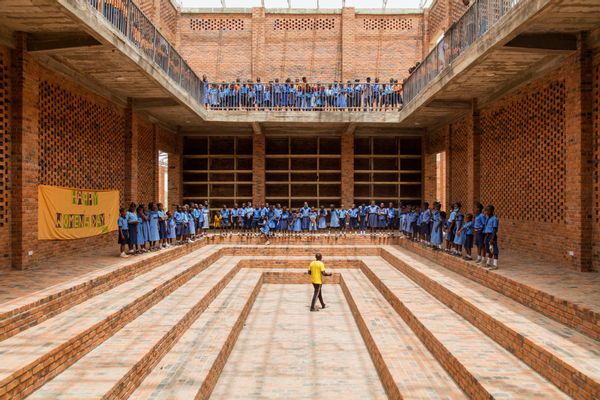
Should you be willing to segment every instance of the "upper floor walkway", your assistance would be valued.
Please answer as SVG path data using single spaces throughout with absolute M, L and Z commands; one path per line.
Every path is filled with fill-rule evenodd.
M 403 84 L 403 93 L 382 91 L 372 95 L 373 87 L 366 90 L 363 82 L 359 99 L 356 94 L 355 84 L 313 83 L 294 94 L 293 107 L 275 91 L 274 83 L 264 85 L 263 90 L 269 89 L 269 107 L 264 104 L 264 92 L 260 93 L 260 104 L 249 104 L 239 91 L 233 97 L 233 106 L 224 107 L 211 101 L 211 85 L 206 85 L 196 71 L 192 70 L 173 45 L 131 0 L 42 0 L 30 1 L 0 0 L 0 40 L 9 46 L 26 50 L 44 64 L 118 103 L 142 111 L 166 125 L 192 131 L 211 124 L 299 123 L 322 124 L 389 125 L 412 132 L 440 126 L 473 107 L 485 105 L 560 63 L 563 58 L 585 44 L 586 40 L 597 40 L 600 35 L 600 2 L 592 0 L 476 0 L 467 11 L 447 32 Z M 345 106 L 340 107 L 341 96 Z

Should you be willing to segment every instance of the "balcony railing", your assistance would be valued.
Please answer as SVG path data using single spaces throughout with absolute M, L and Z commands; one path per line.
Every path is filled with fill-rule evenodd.
M 208 109 L 217 110 L 280 111 L 350 111 L 375 112 L 398 111 L 402 108 L 402 93 L 400 84 L 360 83 L 349 84 L 329 83 L 280 83 L 271 82 L 267 83 L 210 83 L 205 102 Z
M 203 106 L 203 92 L 204 86 L 201 79 L 197 76 L 169 42 L 137 6 L 132 0 L 87 0 L 92 8 L 104 16 L 106 20 L 134 46 L 139 49 L 167 74 L 174 83 L 180 87 L 199 103 Z
M 454 25 L 447 31 L 439 42 L 423 61 L 412 73 L 404 83 L 404 99 L 407 104 L 411 101 L 422 91 L 424 87 L 436 77 L 477 39 L 482 36 L 521 0 L 477 0 Z

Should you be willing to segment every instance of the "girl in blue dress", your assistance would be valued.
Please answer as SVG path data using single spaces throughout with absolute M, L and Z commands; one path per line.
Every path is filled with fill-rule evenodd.
M 288 221 L 290 217 L 290 213 L 288 212 L 287 207 L 284 206 L 281 211 L 281 215 L 279 225 L 279 229 L 284 232 L 287 232 L 288 228 Z
M 188 208 L 186 212 L 187 212 L 188 223 L 188 227 L 190 238 L 190 240 L 195 240 L 195 236 L 196 228 L 195 220 L 193 216 L 193 212 Z
M 317 210 L 311 209 L 309 216 L 309 231 L 317 231 L 317 217 L 318 215 L 316 211 Z
M 267 211 L 267 213 L 268 225 L 270 230 L 274 230 L 276 229 L 276 225 L 275 214 L 274 206 L 271 205 Z
M 137 217 L 138 221 L 137 228 L 137 241 L 138 253 L 142 253 L 146 252 L 145 246 L 146 240 L 146 231 L 148 231 L 144 228 L 145 222 L 144 207 L 140 205 L 137 209 Z
M 158 249 L 157 245 L 160 240 L 159 227 L 159 220 L 160 218 L 157 205 L 154 203 L 150 203 L 149 206 L 150 211 L 149 212 L 149 237 L 148 239 L 150 243 L 150 250 L 156 250 Z
M 442 233 L 441 224 L 442 220 L 440 212 L 440 206 L 436 203 L 434 206 L 434 210 L 431 217 L 432 219 L 432 228 L 430 238 L 431 244 L 435 250 L 440 250 L 442 242 Z
M 328 213 L 323 204 L 321 207 L 319 211 L 319 215 L 318 226 L 319 229 L 323 229 L 327 228 L 327 223 L 326 221 Z
M 171 246 L 176 238 L 175 220 L 171 212 L 167 210 L 166 216 L 167 214 L 167 236 L 168 244 Z
M 297 233 L 301 232 L 302 230 L 302 218 L 299 211 L 296 211 L 294 214 L 293 222 L 292 227 L 293 225 L 293 231 Z
M 300 209 L 301 219 L 301 224 L 302 230 L 309 230 L 310 222 L 310 214 L 311 210 L 308 206 L 307 202 L 305 202 L 303 207 Z
M 454 254 L 458 256 L 462 256 L 462 247 L 464 243 L 464 239 L 465 239 L 463 230 L 464 220 L 464 215 L 461 210 L 461 206 L 460 203 L 457 203 L 457 208 L 455 213 L 454 236 L 453 245 L 454 243 Z
M 378 224 L 378 214 L 379 208 L 373 200 L 370 205 L 367 207 L 367 211 L 368 217 L 367 224 L 372 234 L 374 231 L 377 228 Z
M 337 97 L 337 101 L 336 105 L 338 109 L 343 110 L 345 110 L 347 106 L 346 97 L 346 89 L 344 85 L 345 84 L 340 84 L 337 88 L 336 93 Z
M 340 227 L 339 220 L 339 216 L 338 211 L 333 204 L 330 205 L 331 209 L 330 214 L 331 214 L 330 221 L 330 227 L 334 229 L 336 229 Z
M 269 240 L 270 232 L 268 217 L 267 216 L 263 216 L 259 224 L 261 234 L 265 237 L 266 240 L 265 245 L 266 245 L 270 244 Z
M 383 202 L 381 202 L 379 207 L 377 215 L 378 215 L 378 223 L 377 225 L 379 229 L 385 229 L 387 224 L 387 208 L 385 208 L 385 206 Z

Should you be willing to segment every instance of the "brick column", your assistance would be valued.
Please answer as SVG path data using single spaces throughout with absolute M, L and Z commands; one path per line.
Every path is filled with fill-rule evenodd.
M 253 139 L 253 155 L 252 168 L 253 172 L 252 179 L 252 201 L 254 205 L 259 204 L 265 204 L 265 153 L 266 141 L 265 136 L 257 122 L 253 124 L 254 132 L 252 137 Z
M 470 129 L 467 144 L 467 156 L 468 164 L 467 168 L 468 190 L 468 197 L 464 208 L 471 213 L 475 206 L 480 200 L 480 134 L 479 111 L 477 108 L 477 102 L 475 98 L 472 104 L 471 113 L 469 120 Z
M 341 80 L 345 82 L 346 81 L 354 78 L 355 38 L 354 39 L 355 31 L 355 9 L 351 7 L 342 8 L 341 39 L 342 46 L 341 51 L 342 66 L 340 71 L 341 75 Z
M 131 99 L 125 111 L 125 144 L 124 148 L 125 154 L 125 186 L 123 196 L 124 204 L 128 204 L 133 201 L 134 202 L 138 202 L 138 119 L 131 105 Z
M 341 203 L 346 207 L 350 207 L 353 202 L 354 204 L 354 135 L 355 127 L 353 124 L 341 135 Z
M 565 173 L 566 189 L 565 215 L 566 235 L 570 240 L 565 241 L 568 264 L 576 270 L 587 271 L 591 269 L 592 225 L 593 182 L 592 177 L 593 148 L 592 103 L 592 59 L 590 51 L 585 48 L 585 36 L 581 33 L 578 39 L 578 49 L 564 70 L 566 90 L 566 165 L 568 169 Z
M 183 137 L 178 129 L 175 139 L 176 143 L 174 153 L 169 153 L 168 164 L 168 186 L 169 208 L 173 210 L 173 205 L 183 203 Z
M 254 7 L 252 10 L 252 63 L 251 68 L 252 80 L 259 76 L 263 82 L 267 82 L 268 79 L 265 75 L 265 9 L 261 7 Z
M 427 56 L 429 49 L 429 44 L 430 40 L 429 33 L 429 20 L 430 8 L 426 8 L 423 13 L 421 26 L 423 30 L 422 33 L 422 47 L 421 58 L 423 59 Z
M 26 34 L 18 33 L 15 39 L 16 47 L 12 55 L 12 97 L 11 162 L 12 181 L 11 190 L 11 231 L 12 267 L 18 269 L 26 269 L 33 268 L 39 260 L 36 251 L 38 241 L 37 237 L 38 196 L 37 187 L 39 183 L 39 155 L 38 151 L 39 133 L 39 66 L 26 51 Z

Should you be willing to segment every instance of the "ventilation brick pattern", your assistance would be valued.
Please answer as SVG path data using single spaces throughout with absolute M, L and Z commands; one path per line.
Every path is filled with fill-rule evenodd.
M 451 177 L 450 198 L 448 199 L 452 202 L 461 202 L 464 207 L 468 202 L 468 189 L 469 185 L 468 180 L 468 143 L 470 132 L 469 124 L 469 119 L 465 117 L 451 126 L 451 144 L 451 165 L 450 169 Z M 470 212 L 473 210 L 464 210 Z
M 566 94 L 564 80 L 549 80 L 531 87 L 522 93 L 505 100 L 482 112 L 480 121 L 481 127 L 481 200 L 494 204 L 500 217 L 526 222 L 564 223 L 565 208 L 566 154 L 565 130 L 566 120 L 565 104 Z
M 155 189 L 156 182 L 155 178 L 154 169 L 155 162 L 158 156 L 157 151 L 155 151 L 154 129 L 151 124 L 146 124 L 140 123 L 138 126 L 138 202 L 145 203 L 152 201 L 156 201 L 156 194 L 158 193 Z
M 8 227 L 10 210 L 9 201 L 10 194 L 9 183 L 9 164 L 10 152 L 9 105 L 10 100 L 9 81 L 9 69 L 8 50 L 6 53 L 0 49 L 0 228 Z
M 363 21 L 363 29 L 369 31 L 377 30 L 394 31 L 407 31 L 411 30 L 416 26 L 411 18 L 364 18 Z
M 124 184 L 124 115 L 105 103 L 93 101 L 91 96 L 83 96 L 77 93 L 75 89 L 68 89 L 58 84 L 44 80 L 40 82 L 39 151 L 40 183 L 49 185 L 95 189 L 114 189 L 122 191 Z
M 595 54 L 593 61 L 592 82 L 593 138 L 593 168 L 592 172 L 593 184 L 593 221 L 594 227 L 600 226 L 600 49 Z M 600 270 L 600 233 L 594 228 L 595 234 L 593 240 L 593 266 L 595 270 Z
M 278 31 L 303 31 L 326 30 L 332 30 L 336 29 L 336 19 L 332 18 L 278 18 L 273 21 L 273 30 Z
M 245 31 L 245 21 L 242 19 L 235 19 L 231 18 L 227 19 L 223 18 L 210 18 L 212 19 L 204 18 L 190 18 L 190 26 L 191 30 L 198 31 Z

